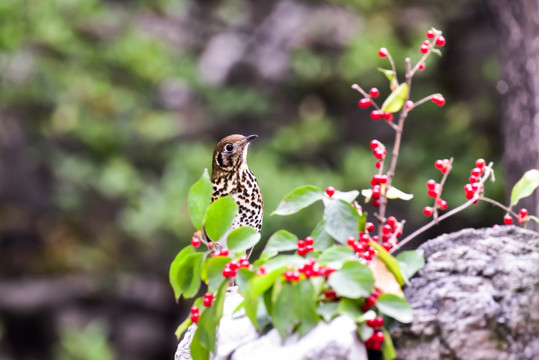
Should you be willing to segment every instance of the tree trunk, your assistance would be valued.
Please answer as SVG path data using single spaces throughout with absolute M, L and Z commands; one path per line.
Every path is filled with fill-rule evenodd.
M 534 168 L 539 168 L 539 0 L 487 0 L 487 5 L 492 12 L 498 39 L 501 68 L 501 79 L 498 83 L 497 89 L 500 94 L 502 127 L 504 142 L 504 165 L 506 172 L 508 193 L 525 171 Z M 539 214 L 539 191 L 536 191 L 530 198 L 524 199 L 518 204 L 517 209 L 525 207 L 534 215 Z M 530 222 L 530 227 L 538 229 L 538 225 Z

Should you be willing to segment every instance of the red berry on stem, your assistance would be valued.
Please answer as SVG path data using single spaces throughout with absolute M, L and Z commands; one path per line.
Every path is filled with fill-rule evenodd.
M 479 177 L 482 173 L 482 170 L 480 168 L 476 167 L 471 170 L 471 175 L 475 177 Z
M 367 98 L 362 98 L 364 99 L 360 99 L 358 104 L 361 108 L 365 109 L 371 106 L 372 104 L 372 103 L 371 99 Z
M 371 150 L 372 148 L 373 150 L 380 146 L 382 144 L 377 140 L 372 140 L 370 143 Z
M 375 226 L 374 223 L 370 222 L 367 222 L 365 225 L 365 229 L 369 232 L 373 232 L 375 230 Z
M 418 70 L 424 70 L 425 69 L 425 65 L 423 63 L 418 66 Z
M 380 206 L 380 202 L 379 198 L 374 198 L 372 201 L 372 206 L 374 207 L 378 207 Z
M 435 34 L 433 30 L 428 30 L 426 33 L 426 37 L 432 39 L 430 38 L 434 38 Z
M 314 239 L 310 236 L 309 236 L 304 239 L 306 240 L 304 240 L 306 245 L 313 245 L 314 243 Z
M 441 170 L 444 166 L 444 162 L 441 160 L 436 160 L 434 165 L 436 169 Z
M 436 187 L 437 183 L 435 180 L 431 179 L 429 179 L 426 184 L 428 189 L 433 189 L 433 191 Z
M 423 43 L 423 45 L 429 46 L 431 43 L 429 40 L 425 40 Z
M 436 201 L 436 202 L 438 206 L 441 210 L 446 210 L 448 205 L 446 201 L 440 198 L 439 197 Z
M 384 340 L 384 335 L 382 331 L 376 331 L 371 338 L 373 338 L 374 341 L 379 342 L 383 342 Z
M 428 217 L 432 216 L 433 212 L 433 208 L 429 206 L 425 206 L 427 207 L 424 207 L 423 211 L 424 215 Z
M 382 230 L 384 234 L 388 234 L 391 233 L 392 229 L 393 228 L 389 225 L 387 224 L 382 227 Z
M 392 113 L 386 112 L 384 113 L 382 114 L 384 115 L 382 115 L 384 119 L 391 122 L 392 120 L 393 122 L 394 117 Z
M 374 98 L 377 98 L 379 95 L 379 90 L 376 88 L 371 88 L 369 92 L 370 96 Z
M 422 54 L 426 54 L 428 51 L 429 50 L 428 45 L 422 44 L 420 47 L 420 51 Z
M 200 316 L 200 314 L 198 313 L 194 314 L 192 314 L 190 318 L 190 319 L 193 323 L 197 323 Z
M 483 169 L 486 163 L 486 161 L 484 159 L 480 158 L 476 160 L 476 164 L 475 162 L 477 168 Z
M 414 107 L 415 106 L 413 101 L 409 100 L 407 100 L 405 104 L 405 108 L 408 110 L 412 110 Z
M 201 243 L 200 239 L 196 237 L 192 237 L 191 245 L 196 248 L 198 248 L 199 247 Z
M 519 215 L 520 217 L 524 218 L 528 216 L 528 210 L 524 208 L 522 208 L 521 210 L 520 208 Z
M 370 114 L 371 118 L 375 121 L 380 120 L 380 117 L 381 119 L 383 113 L 379 110 L 372 110 Z
M 442 36 L 440 36 L 436 41 L 436 45 L 440 46 L 444 46 L 446 42 L 445 38 Z
M 511 225 L 513 222 L 513 217 L 512 219 L 511 215 L 507 214 L 504 217 L 504 223 L 507 225 Z
M 325 193 L 330 197 L 332 197 L 335 192 L 335 188 L 331 186 L 330 186 L 325 189 Z
M 395 217 L 394 216 L 390 216 L 389 218 L 388 216 L 386 223 L 392 227 L 394 227 L 395 226 L 397 221 Z
M 388 50 L 384 47 L 383 47 L 378 50 L 378 55 L 382 58 L 384 58 L 388 56 Z

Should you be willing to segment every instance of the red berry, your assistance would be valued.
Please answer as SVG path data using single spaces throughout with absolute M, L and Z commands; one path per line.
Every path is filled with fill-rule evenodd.
M 370 115 L 373 120 L 376 121 L 380 120 L 380 117 L 381 119 L 383 113 L 379 110 L 373 110 Z
M 372 196 L 374 199 L 378 199 L 380 197 L 381 193 L 381 187 L 378 185 L 374 185 L 372 189 Z
M 207 243 L 208 248 L 213 248 L 214 247 L 214 243 L 212 241 L 208 241 L 208 245 Z
M 422 44 L 420 47 L 420 51 L 422 54 L 426 54 L 427 53 L 429 49 L 428 45 Z
M 384 335 L 382 331 L 376 331 L 371 337 L 374 341 L 379 342 L 383 342 L 384 340 Z
M 511 215 L 507 214 L 504 217 L 504 223 L 507 225 L 511 225 L 513 222 L 513 217 L 512 219 Z
M 370 144 L 371 149 L 373 150 L 380 146 L 382 144 L 379 141 L 374 139 L 374 140 L 371 141 Z
M 375 225 L 371 222 L 367 222 L 365 225 L 365 229 L 369 232 L 373 232 L 375 229 Z
M 382 162 L 378 161 L 375 163 L 375 167 L 378 169 L 380 169 L 381 165 L 381 163 Z
M 434 38 L 435 34 L 433 30 L 428 30 L 426 33 L 426 37 L 429 38 Z
M 204 298 L 203 303 L 203 304 L 205 307 L 209 307 L 211 306 L 213 302 L 213 298 Z
M 379 90 L 376 88 L 371 88 L 369 92 L 370 96 L 374 98 L 377 98 L 379 95 Z
M 442 36 L 440 36 L 436 41 L 436 45 L 440 46 L 444 46 L 446 42 L 445 38 Z
M 477 168 L 483 169 L 486 163 L 486 161 L 484 159 L 480 158 L 476 160 L 476 164 L 475 162 Z
M 524 208 L 522 208 L 521 210 L 520 208 L 519 215 L 520 217 L 524 218 L 528 216 L 528 210 Z
M 221 256 L 228 256 L 229 254 L 229 250 L 227 248 L 223 248 L 222 250 L 221 248 L 220 255 Z
M 475 177 L 479 177 L 482 173 L 483 172 L 480 168 L 476 167 L 471 170 L 471 175 Z
M 382 115 L 382 117 L 386 120 L 392 122 L 394 118 L 393 114 L 388 112 L 384 112 Z
M 424 40 L 423 45 L 429 46 L 431 43 L 429 40 Z
M 479 180 L 479 178 L 472 175 L 469 178 L 469 182 L 472 184 L 478 182 Z
M 267 267 L 265 265 L 261 265 L 258 269 L 258 270 L 257 274 L 259 275 L 263 275 L 267 273 Z
M 197 323 L 200 316 L 200 314 L 198 313 L 194 314 L 192 314 L 190 318 L 190 319 L 193 323 Z
M 433 102 L 439 106 L 443 106 L 444 105 L 446 101 L 444 97 L 440 95 L 435 95 L 431 98 L 432 102 Z
M 384 58 L 388 56 L 388 50 L 384 47 L 383 47 L 379 49 L 378 54 L 381 58 Z
M 440 198 L 439 197 L 436 201 L 436 202 L 438 206 L 441 210 L 446 210 L 448 205 L 446 201 Z
M 358 105 L 363 109 L 365 109 L 371 106 L 372 104 L 372 103 L 371 99 L 368 98 L 364 98 L 360 100 L 359 101 Z
M 424 207 L 423 211 L 424 215 L 428 217 L 432 216 L 433 212 L 433 208 L 429 206 L 425 206 L 427 207 Z
M 391 243 L 387 242 L 383 242 L 382 245 L 383 248 L 387 251 L 388 251 L 394 246 Z
M 332 301 L 337 299 L 337 295 L 335 291 L 333 290 L 327 290 L 324 292 L 324 296 L 327 300 Z
M 199 247 L 201 243 L 200 239 L 196 237 L 192 237 L 191 244 L 193 247 L 197 248 Z
M 436 169 L 441 170 L 444 166 L 444 162 L 441 160 L 436 160 L 434 165 Z
M 387 153 L 385 149 L 380 148 L 376 148 L 373 152 L 374 155 L 376 159 L 380 160 L 384 158 Z
M 313 245 L 314 243 L 314 239 L 310 236 L 309 236 L 304 239 L 306 240 L 304 240 L 306 245 Z
M 426 184 L 427 188 L 430 189 L 434 190 L 436 188 L 437 182 L 435 180 L 431 179 L 429 179 Z
M 425 65 L 424 64 L 420 64 L 418 67 L 418 69 L 422 71 L 423 70 L 425 69 Z
M 390 216 L 389 218 L 388 216 L 386 223 L 392 227 L 394 227 L 395 226 L 397 221 L 395 217 L 394 216 Z
M 385 234 L 390 234 L 392 230 L 392 227 L 389 225 L 387 224 L 382 227 L 382 232 Z
M 314 249 L 313 245 L 306 245 L 305 250 L 307 253 L 310 252 L 314 251 Z
M 304 246 L 306 245 L 304 240 L 299 240 L 298 239 L 297 244 L 298 249 L 306 247 Z
M 405 104 L 405 108 L 408 110 L 412 110 L 414 107 L 415 106 L 413 101 L 409 100 L 407 100 Z
M 335 192 L 335 188 L 331 186 L 330 186 L 325 189 L 325 193 L 330 197 L 332 197 Z
M 372 200 L 372 206 L 377 208 L 378 207 L 380 206 L 380 202 L 379 198 L 376 198 Z
M 234 270 L 229 266 L 225 266 L 223 269 L 222 273 L 223 277 L 227 278 L 234 277 L 236 275 L 236 271 Z
M 356 240 L 354 237 L 351 236 L 347 238 L 347 245 L 352 246 L 355 244 Z
M 379 328 L 383 326 L 384 324 L 384 319 L 382 317 L 378 317 L 374 319 L 375 321 L 375 326 Z
M 193 306 L 192 308 L 191 306 L 190 313 L 194 315 L 194 314 L 198 314 L 199 312 L 199 308 L 197 306 Z
M 428 189 L 427 193 L 428 195 L 429 196 L 434 198 L 438 197 L 438 192 L 434 189 Z

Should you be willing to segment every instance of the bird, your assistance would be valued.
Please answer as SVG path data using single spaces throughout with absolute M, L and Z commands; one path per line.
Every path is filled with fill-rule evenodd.
M 238 206 L 238 213 L 232 223 L 232 230 L 242 226 L 250 226 L 261 232 L 263 217 L 263 198 L 256 178 L 248 166 L 247 159 L 247 155 L 249 144 L 259 136 L 253 135 L 245 136 L 237 134 L 233 134 L 225 137 L 218 142 L 213 152 L 212 171 L 211 179 L 212 187 L 212 202 L 223 196 L 231 195 Z

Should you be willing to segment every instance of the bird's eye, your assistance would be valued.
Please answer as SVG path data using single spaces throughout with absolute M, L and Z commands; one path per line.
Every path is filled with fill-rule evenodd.
M 228 144 L 225 146 L 225 150 L 228 151 L 232 151 L 234 148 L 232 144 Z

